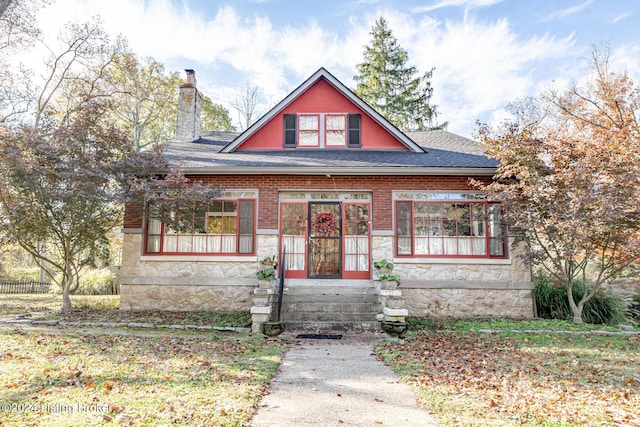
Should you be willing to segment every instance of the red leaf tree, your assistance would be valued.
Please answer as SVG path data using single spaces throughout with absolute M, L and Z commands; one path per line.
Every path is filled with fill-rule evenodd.
M 491 156 L 499 160 L 501 164 L 496 173 L 495 182 L 484 188 L 492 198 L 503 200 L 507 209 L 506 219 L 519 242 L 525 242 L 530 260 L 552 277 L 555 283 L 566 288 L 574 323 L 582 323 L 582 311 L 585 304 L 605 283 L 619 275 L 621 271 L 640 256 L 640 122 L 640 87 L 625 73 L 615 73 L 608 69 L 608 52 L 593 50 L 591 74 L 583 83 L 561 92 L 551 90 L 541 96 L 512 105 L 513 118 L 495 129 L 485 125 L 479 125 L 479 136 Z M 578 302 L 572 293 L 576 286 L 586 286 Z

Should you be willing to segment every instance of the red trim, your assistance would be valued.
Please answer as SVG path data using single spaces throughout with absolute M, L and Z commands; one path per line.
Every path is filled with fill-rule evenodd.
M 148 256 L 178 255 L 183 256 L 255 256 L 257 240 L 256 232 L 257 224 L 257 200 L 250 198 L 241 198 L 237 199 L 215 199 L 210 201 L 209 204 L 216 202 L 236 202 L 236 230 L 235 234 L 236 246 L 236 251 L 232 252 L 165 252 L 164 249 L 165 236 L 184 237 L 191 237 L 191 242 L 193 246 L 193 237 L 222 236 L 218 234 L 215 235 L 187 233 L 181 234 L 165 234 L 165 222 L 161 220 L 161 225 L 160 234 L 153 234 L 153 236 L 158 236 L 160 240 L 159 244 L 160 248 L 160 252 L 148 252 L 148 233 L 149 221 L 145 221 L 143 239 L 144 246 L 143 255 Z M 240 243 L 240 201 L 253 201 L 252 253 L 239 253 Z M 191 218 L 192 225 L 195 220 L 195 211 L 192 211 Z M 162 219 L 165 215 L 165 207 L 163 203 L 162 210 Z
M 371 270 L 372 266 L 371 257 L 371 204 L 363 202 L 343 202 L 342 217 L 342 225 L 343 229 L 342 238 L 342 279 L 371 279 Z M 368 242 L 368 249 L 367 253 L 368 259 L 368 269 L 363 271 L 353 270 L 346 270 L 346 244 L 345 240 L 347 236 L 346 232 L 347 226 L 346 212 L 349 205 L 362 206 L 366 206 L 368 210 L 367 238 Z M 351 255 L 360 255 L 356 252 L 355 254 L 348 254 Z
M 337 147 L 346 147 L 347 143 L 348 123 L 348 116 L 344 114 L 334 114 L 328 113 L 324 115 L 324 130 L 325 144 L 324 144 L 326 148 Z M 329 130 L 333 131 L 337 131 L 341 130 L 343 133 L 343 140 L 342 144 L 335 144 L 327 145 L 327 135 Z M 327 129 L 327 119 L 330 117 L 342 117 L 344 121 L 344 127 L 341 129 Z
M 298 133 L 297 146 L 299 148 L 316 148 L 320 147 L 320 114 L 298 114 L 298 130 L 297 128 Z M 317 140 L 315 145 L 301 145 L 301 141 L 300 134 L 305 131 L 313 131 L 317 132 Z M 300 125 L 302 117 L 317 117 L 317 129 L 308 128 L 302 129 L 301 125 Z
M 291 270 L 287 269 L 285 272 L 285 278 L 307 278 L 308 268 L 308 259 L 307 255 L 308 249 L 308 222 L 307 211 L 308 201 L 303 202 L 280 202 L 279 205 L 280 216 L 279 237 L 279 247 L 280 249 L 279 253 L 282 254 L 283 248 L 283 227 L 284 223 L 283 218 L 283 212 L 282 205 L 299 205 L 303 207 L 304 223 L 304 238 L 305 242 L 304 246 L 303 259 L 304 266 L 302 270 Z M 288 254 L 290 255 L 294 253 L 291 248 L 287 248 Z
M 508 259 L 508 245 L 504 244 L 504 240 L 507 236 L 505 227 L 503 227 L 503 247 L 504 255 L 496 256 L 492 256 L 490 250 L 491 239 L 489 231 L 489 222 L 487 218 L 489 204 L 494 203 L 500 203 L 495 201 L 449 200 L 415 201 L 416 200 L 394 200 L 394 222 L 395 256 L 399 258 L 424 258 L 447 259 L 451 258 L 472 259 Z M 485 235 L 480 237 L 484 237 L 486 254 L 482 255 L 438 254 L 416 254 L 415 248 L 416 238 L 414 231 L 416 221 L 414 215 L 416 203 L 423 204 L 457 205 L 462 204 L 469 205 L 480 204 L 484 206 L 484 221 Z M 411 203 L 411 227 L 410 231 L 411 247 L 411 254 L 398 254 L 399 240 L 397 223 L 398 219 L 398 203 Z M 458 233 L 459 222 L 456 215 L 456 236 L 436 236 L 441 239 L 448 238 L 454 238 L 458 241 L 461 237 L 473 237 L 471 236 L 460 236 Z M 470 208 L 470 227 L 473 227 L 473 210 Z M 440 218 L 440 224 L 444 230 L 444 218 Z M 432 240 L 430 236 L 426 236 L 428 242 Z M 459 244 L 457 243 L 456 248 L 459 253 Z

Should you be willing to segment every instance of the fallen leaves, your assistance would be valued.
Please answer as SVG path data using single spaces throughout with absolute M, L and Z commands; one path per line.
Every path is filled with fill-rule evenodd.
M 640 382 L 633 371 L 637 372 L 637 366 L 629 363 L 640 350 L 640 337 L 631 337 L 623 342 L 600 345 L 601 337 L 589 337 L 577 339 L 571 336 L 528 337 L 523 335 L 502 336 L 469 332 L 461 333 L 431 330 L 421 330 L 416 336 L 408 338 L 404 346 L 387 343 L 379 347 L 380 352 L 387 355 L 387 361 L 404 372 L 410 372 L 410 381 L 420 388 L 443 394 L 450 393 L 467 400 L 470 404 L 477 404 L 478 412 L 486 411 L 510 419 L 517 419 L 519 423 L 540 422 L 579 424 L 595 424 L 640 426 Z M 476 417 L 484 417 L 480 412 Z
M 98 425 L 109 422 L 125 425 L 245 425 L 251 417 L 254 408 L 274 373 L 286 345 L 280 342 L 268 341 L 260 338 L 209 333 L 150 331 L 119 331 L 113 334 L 78 335 L 70 333 L 54 334 L 6 334 L 0 342 L 0 352 L 3 374 L 0 378 L 0 387 L 28 402 L 40 402 L 50 406 L 84 404 L 109 405 L 109 413 L 92 412 L 65 414 L 65 421 L 70 425 Z M 60 414 L 44 412 L 0 413 L 0 425 L 57 425 Z M 29 355 L 29 369 L 25 369 L 24 358 L 18 355 Z

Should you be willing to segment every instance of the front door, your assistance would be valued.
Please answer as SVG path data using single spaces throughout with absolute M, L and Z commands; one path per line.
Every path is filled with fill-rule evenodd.
M 342 227 L 341 206 L 339 202 L 309 202 L 309 229 L 308 233 L 309 239 L 309 250 L 308 252 L 309 262 L 308 278 L 341 278 L 342 270 L 342 253 L 341 249 L 342 243 Z
M 281 251 L 286 248 L 286 278 L 355 279 L 370 279 L 370 241 L 369 218 L 370 205 L 368 201 L 352 200 L 342 202 L 338 201 L 315 201 L 301 202 L 292 200 L 280 203 L 280 233 Z

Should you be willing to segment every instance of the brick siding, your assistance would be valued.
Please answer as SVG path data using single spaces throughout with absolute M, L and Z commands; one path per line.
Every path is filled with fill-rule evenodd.
M 266 175 L 262 176 L 250 175 L 233 176 L 225 175 L 209 175 L 196 178 L 203 182 L 219 186 L 226 190 L 241 189 L 258 189 L 259 193 L 258 208 L 258 229 L 277 229 L 278 219 L 278 190 L 297 190 L 304 191 L 323 190 L 330 191 L 335 190 L 372 191 L 372 222 L 374 230 L 392 230 L 392 191 L 402 190 L 425 191 L 433 190 L 448 191 L 464 191 L 473 189 L 469 182 L 472 177 L 484 182 L 490 182 L 487 177 L 443 176 L 335 176 L 331 178 L 323 176 L 283 175 Z M 127 205 L 124 220 L 125 228 L 141 228 L 142 221 L 141 210 L 139 206 Z

